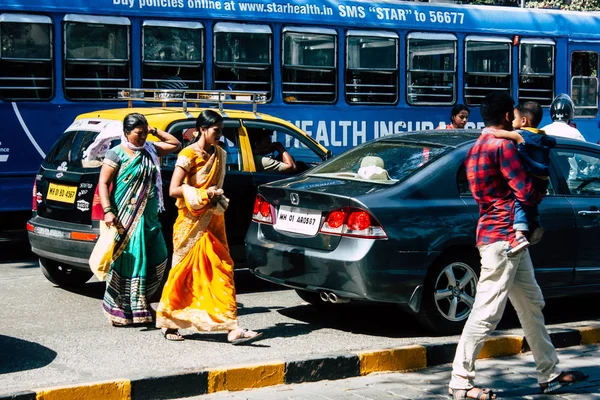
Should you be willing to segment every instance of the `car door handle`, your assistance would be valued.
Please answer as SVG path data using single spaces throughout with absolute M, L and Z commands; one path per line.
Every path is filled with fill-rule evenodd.
M 595 211 L 583 210 L 578 212 L 578 214 L 582 216 L 591 216 L 600 215 L 600 211 Z

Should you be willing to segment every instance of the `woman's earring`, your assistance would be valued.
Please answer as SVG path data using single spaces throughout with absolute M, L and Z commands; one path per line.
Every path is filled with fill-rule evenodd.
M 193 137 L 198 137 L 199 133 L 198 129 L 197 131 L 196 129 L 193 134 L 195 136 Z

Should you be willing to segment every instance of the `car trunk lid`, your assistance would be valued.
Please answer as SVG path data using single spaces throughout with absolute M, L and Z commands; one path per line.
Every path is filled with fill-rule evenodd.
M 261 224 L 261 231 L 267 240 L 314 249 L 330 251 L 335 250 L 343 237 L 339 234 L 322 231 L 323 226 L 331 212 L 338 210 L 365 210 L 364 206 L 354 198 L 367 192 L 379 189 L 382 185 L 346 180 L 304 176 L 260 186 L 259 193 L 270 205 L 274 224 Z
M 96 168 L 92 171 L 84 173 L 63 171 L 52 168 L 48 168 L 42 167 L 41 173 L 36 181 L 36 185 L 38 202 L 38 215 L 51 219 L 68 222 L 85 224 L 90 225 L 92 220 L 91 215 L 91 211 L 95 190 L 98 182 L 99 174 L 99 168 Z

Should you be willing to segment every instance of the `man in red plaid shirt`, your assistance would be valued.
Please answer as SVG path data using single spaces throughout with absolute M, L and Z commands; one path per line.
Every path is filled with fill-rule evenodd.
M 509 93 L 493 92 L 485 97 L 480 109 L 485 128 L 467 155 L 465 163 L 470 189 L 480 208 L 480 216 L 477 229 L 477 244 L 481 258 L 481 272 L 477 287 L 474 305 L 463 331 L 457 347 L 449 389 L 450 394 L 456 399 L 473 398 L 483 400 L 497 397 L 492 390 L 474 387 L 475 370 L 474 363 L 488 335 L 494 331 L 502 316 L 508 298 L 516 310 L 527 340 L 535 359 L 539 385 L 544 393 L 550 393 L 561 387 L 585 379 L 585 375 L 578 371 L 562 372 L 557 368 L 558 358 L 547 331 L 542 312 L 544 301 L 541 291 L 535 279 L 533 267 L 528 250 L 508 256 L 507 251 L 515 235 L 513 227 L 513 210 L 516 198 L 525 205 L 537 204 L 540 195 L 532 186 L 532 180 L 523 166 L 515 144 L 511 140 L 496 138 L 491 132 L 496 129 L 512 130 L 514 102 Z

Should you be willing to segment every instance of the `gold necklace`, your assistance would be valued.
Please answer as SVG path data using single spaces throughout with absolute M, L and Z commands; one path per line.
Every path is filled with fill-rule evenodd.
M 200 145 L 198 141 L 196 144 L 201 156 L 204 158 L 207 156 L 210 158 L 211 155 L 212 154 L 206 151 L 202 148 L 201 149 Z

